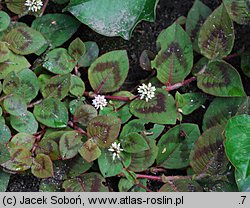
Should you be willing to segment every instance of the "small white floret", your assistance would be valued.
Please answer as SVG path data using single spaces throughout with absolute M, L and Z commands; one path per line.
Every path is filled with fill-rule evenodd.
M 96 109 L 100 109 L 99 108 L 102 110 L 106 105 L 107 107 L 107 99 L 106 101 L 105 96 L 99 95 L 98 95 L 93 99 L 92 104 Z
M 144 99 L 144 97 L 147 103 L 149 101 L 147 100 L 154 98 L 155 96 L 155 92 L 156 88 L 150 83 L 147 85 L 143 83 L 142 85 L 137 88 L 138 92 L 140 96 L 140 99 Z

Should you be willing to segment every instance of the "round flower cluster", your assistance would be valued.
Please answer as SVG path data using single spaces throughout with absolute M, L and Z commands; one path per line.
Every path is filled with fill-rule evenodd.
M 43 1 L 41 0 L 26 0 L 26 1 L 24 5 L 28 7 L 28 10 L 33 11 L 31 12 L 36 12 L 41 9 L 43 5 Z
M 96 109 L 100 109 L 99 108 L 102 110 L 107 104 L 107 99 L 106 101 L 105 96 L 99 95 L 95 96 L 95 97 L 92 101 L 92 103 Z
M 113 160 L 115 160 L 117 156 L 118 159 L 120 159 L 120 155 L 121 151 L 123 151 L 122 147 L 121 149 L 120 147 L 120 143 L 117 144 L 115 141 L 108 150 L 112 152 L 113 156 L 112 155 Z
M 144 99 L 144 97 L 147 103 L 149 101 L 147 100 L 154 98 L 155 96 L 155 92 L 156 88 L 150 83 L 147 85 L 143 83 L 142 85 L 137 88 L 138 92 L 140 96 L 140 99 Z

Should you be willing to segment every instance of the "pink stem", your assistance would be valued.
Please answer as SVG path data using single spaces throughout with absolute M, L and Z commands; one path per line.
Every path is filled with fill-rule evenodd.
M 166 91 L 171 91 L 179 88 L 190 83 L 191 82 L 195 81 L 196 79 L 196 77 L 192 77 L 188 79 L 183 81 L 184 82 L 177 83 L 173 85 L 167 86 Z

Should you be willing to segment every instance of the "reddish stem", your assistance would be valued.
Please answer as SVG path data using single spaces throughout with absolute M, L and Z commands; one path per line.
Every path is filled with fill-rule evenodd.
M 46 131 L 47 130 L 42 129 L 41 133 L 38 135 L 35 134 L 36 139 L 34 144 L 31 150 L 32 154 L 33 153 L 35 152 L 37 147 L 38 147 L 39 143 L 41 140 Z
M 88 136 L 86 131 L 85 131 L 76 125 L 71 121 L 68 121 L 68 124 L 69 126 L 77 131 L 82 134 Z
M 233 58 L 238 57 L 241 55 L 237 53 L 235 53 L 230 55 L 229 55 L 223 59 L 228 60 L 229 60 Z
M 192 82 L 196 80 L 196 77 L 192 77 L 188 79 L 183 81 L 184 82 L 177 83 L 173 85 L 167 86 L 166 91 L 171 91 L 179 88 Z
M 117 96 L 105 95 L 104 95 L 106 99 L 114 100 L 125 101 L 130 101 L 134 99 L 134 98 L 138 96 L 130 97 Z M 89 92 L 84 92 L 84 95 L 87 96 L 91 98 L 95 98 L 97 96 L 94 92 L 94 94 L 90 94 Z
M 27 108 L 31 108 L 40 103 L 44 100 L 41 99 L 39 100 L 29 104 L 27 107 Z
M 0 98 L 0 102 L 7 98 L 12 96 L 14 94 L 8 94 L 10 95 L 6 95 Z
M 41 17 L 44 13 L 48 4 L 49 0 L 46 0 L 43 5 L 42 10 L 39 16 Z

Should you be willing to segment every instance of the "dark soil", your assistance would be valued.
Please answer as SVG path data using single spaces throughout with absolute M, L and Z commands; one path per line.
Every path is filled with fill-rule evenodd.
M 140 69 L 139 58 L 143 50 L 149 50 L 156 54 L 157 53 L 156 46 L 156 41 L 157 37 L 161 31 L 171 25 L 178 17 L 187 15 L 194 2 L 193 0 L 160 0 L 160 1 L 157 7 L 157 18 L 154 23 L 144 22 L 140 23 L 136 28 L 130 41 L 126 41 L 118 37 L 113 38 L 105 37 L 94 32 L 91 29 L 84 25 L 81 26 L 78 31 L 71 40 L 79 36 L 84 41 L 96 41 L 100 49 L 100 53 L 103 54 L 109 51 L 121 49 L 127 49 L 130 60 L 130 72 L 125 84 L 127 89 L 133 89 L 138 84 L 138 80 L 141 80 L 147 77 L 149 73 Z M 27 175 L 12 175 L 7 191 L 23 192 L 34 191 L 39 191 L 39 180 L 30 174 Z M 234 51 L 241 49 L 245 43 L 250 43 L 250 36 L 245 34 L 250 34 L 250 27 L 236 25 L 236 41 Z M 192 122 L 201 125 L 205 109 L 201 108 L 189 116 L 184 118 L 184 122 Z M 206 0 L 202 1 L 212 9 L 214 9 L 221 4 L 221 0 L 213 0 L 215 1 Z M 106 181 L 112 190 L 117 191 L 117 178 L 111 178 Z M 250 79 L 245 76 L 242 76 L 245 89 L 248 95 L 250 95 Z M 241 59 L 237 58 L 231 62 L 236 68 L 239 68 Z M 194 83 L 183 90 L 193 90 L 194 87 L 197 92 L 196 84 Z M 160 185 L 160 184 L 153 182 L 149 184 L 152 190 L 157 190 L 154 188 Z M 50 3 L 48 9 L 54 10 L 53 5 L 55 4 Z M 210 101 L 204 105 L 208 106 Z M 170 172 L 170 174 L 175 174 L 177 173 Z

